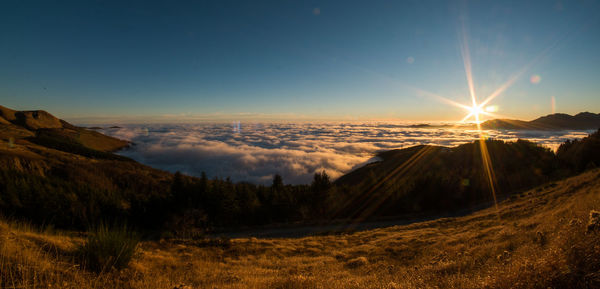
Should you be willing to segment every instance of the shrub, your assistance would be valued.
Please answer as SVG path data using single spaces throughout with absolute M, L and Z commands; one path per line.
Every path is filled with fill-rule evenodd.
M 88 232 L 88 236 L 86 242 L 80 247 L 80 251 L 84 267 L 93 271 L 101 272 L 113 269 L 122 269 L 126 267 L 134 255 L 139 241 L 137 235 L 125 226 L 121 226 L 110 228 L 104 224 L 102 224 Z

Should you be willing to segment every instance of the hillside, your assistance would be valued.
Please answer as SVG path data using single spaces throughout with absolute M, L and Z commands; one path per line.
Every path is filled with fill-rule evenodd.
M 128 146 L 129 142 L 104 135 L 97 132 L 74 126 L 43 111 L 16 111 L 0 106 L 0 116 L 8 122 L 0 124 L 0 213 L 5 216 L 28 220 L 37 223 L 50 223 L 57 226 L 81 229 L 108 217 L 115 218 L 131 217 L 131 219 L 140 218 L 138 204 L 150 202 L 159 196 L 165 196 L 172 178 L 171 174 L 142 165 L 130 159 L 113 154 L 112 151 Z M 154 218 L 143 217 L 149 222 L 153 222 Z
M 485 121 L 480 125 L 485 129 L 515 129 L 538 130 L 596 130 L 600 128 L 600 114 L 598 114 L 587 112 L 582 112 L 573 116 L 568 114 L 560 113 L 552 114 L 535 119 L 531 121 L 527 121 L 506 119 L 497 119 Z
M 49 113 L 42 110 L 26 111 L 17 111 L 1 106 L 0 107 L 0 138 L 6 141 L 10 138 L 20 142 L 28 142 L 45 141 L 45 143 L 51 141 L 56 145 L 67 142 L 87 148 L 99 151 L 108 152 L 116 151 L 129 145 L 129 142 L 104 135 L 94 131 L 83 128 L 77 127 L 55 117 Z
M 597 226 L 588 226 L 590 211 L 600 209 L 600 170 L 595 170 L 558 182 L 546 184 L 521 193 L 499 204 L 498 212 L 492 208 L 461 217 L 440 219 L 403 226 L 395 226 L 367 231 L 289 239 L 265 239 L 247 238 L 210 240 L 206 239 L 181 239 L 165 238 L 155 241 L 149 240 L 141 242 L 129 268 L 119 271 L 109 271 L 97 274 L 83 270 L 77 258 L 77 248 L 84 240 L 77 234 L 48 230 L 38 231 L 27 226 L 0 222 L 0 286 L 7 288 L 289 288 L 580 288 L 599 288 L 600 284 L 600 233 Z
M 339 178 L 335 183 L 340 187 L 354 188 L 355 193 L 341 213 L 343 215 L 351 214 L 364 217 L 431 212 L 447 212 L 459 209 L 463 209 L 493 200 L 487 176 L 483 167 L 479 141 L 454 147 L 420 146 L 383 152 L 377 155 L 382 161 L 372 163 L 351 172 Z M 552 152 L 547 149 L 530 142 L 522 140 L 511 142 L 488 140 L 486 144 L 490 157 L 493 170 L 497 197 L 513 194 L 559 177 L 555 169 L 558 165 Z

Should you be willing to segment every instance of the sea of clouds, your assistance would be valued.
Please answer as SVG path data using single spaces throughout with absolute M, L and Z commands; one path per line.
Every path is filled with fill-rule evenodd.
M 449 127 L 412 127 L 405 125 L 385 123 L 345 124 L 333 123 L 236 123 L 230 124 L 178 124 L 126 125 L 120 128 L 106 129 L 103 133 L 131 141 L 136 144 L 118 153 L 145 164 L 172 172 L 179 171 L 189 175 L 198 176 L 205 171 L 209 177 L 229 177 L 234 181 L 244 181 L 267 184 L 271 181 L 274 174 L 281 174 L 285 183 L 293 184 L 310 183 L 315 172 L 325 171 L 334 179 L 369 162 L 376 161 L 375 154 L 380 151 L 407 147 L 422 144 L 430 144 L 454 146 L 480 138 L 477 130 L 453 129 Z M 555 149 L 565 140 L 585 137 L 590 132 L 574 131 L 520 131 L 490 130 L 485 132 L 488 137 L 505 140 L 527 139 Z

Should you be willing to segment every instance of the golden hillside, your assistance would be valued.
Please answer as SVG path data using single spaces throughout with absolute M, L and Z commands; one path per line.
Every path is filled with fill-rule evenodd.
M 117 150 L 127 146 L 129 142 L 101 134 L 97 132 L 80 127 L 75 126 L 63 120 L 57 118 L 44 110 L 20 111 L 13 110 L 0 105 L 0 139 L 5 140 L 11 138 L 16 142 L 27 144 L 36 143 L 35 141 L 41 139 L 47 140 L 41 145 L 46 145 L 48 139 L 52 139 L 55 144 L 57 139 L 62 142 L 69 142 L 73 144 L 80 145 L 90 149 L 108 152 Z
M 499 204 L 498 210 L 492 207 L 469 215 L 359 232 L 288 239 L 259 239 L 253 238 L 223 239 L 164 239 L 141 242 L 136 255 L 129 267 L 121 271 L 91 273 L 80 268 L 75 251 L 83 240 L 80 235 L 66 232 L 37 231 L 29 227 L 11 223 L 1 223 L 0 228 L 0 275 L 3 288 L 599 288 L 600 281 L 600 236 L 595 226 L 587 226 L 591 210 L 600 209 L 600 170 L 596 169 L 578 176 L 532 189 Z

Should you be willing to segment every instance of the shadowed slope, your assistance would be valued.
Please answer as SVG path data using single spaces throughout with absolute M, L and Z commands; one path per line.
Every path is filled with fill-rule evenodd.
M 0 124 L 10 124 L 10 122 L 5 119 L 1 116 L 0 117 Z
M 568 141 L 562 144 L 557 151 L 557 157 L 569 167 L 577 172 L 581 172 L 586 169 L 597 168 L 600 164 L 600 128 L 598 131 L 580 140 Z
M 488 180 L 482 162 L 479 141 L 450 148 L 434 146 L 421 146 L 389 151 L 378 154 L 382 161 L 369 164 L 340 177 L 335 183 L 340 187 L 347 188 L 356 194 L 350 200 L 338 213 L 341 217 L 350 214 L 385 216 L 433 211 L 438 213 L 467 208 L 483 202 L 492 201 Z M 495 140 L 487 140 L 486 144 L 495 176 L 497 191 L 500 196 L 518 192 L 557 177 L 554 170 L 557 164 L 553 153 L 548 149 L 527 141 L 506 142 Z

